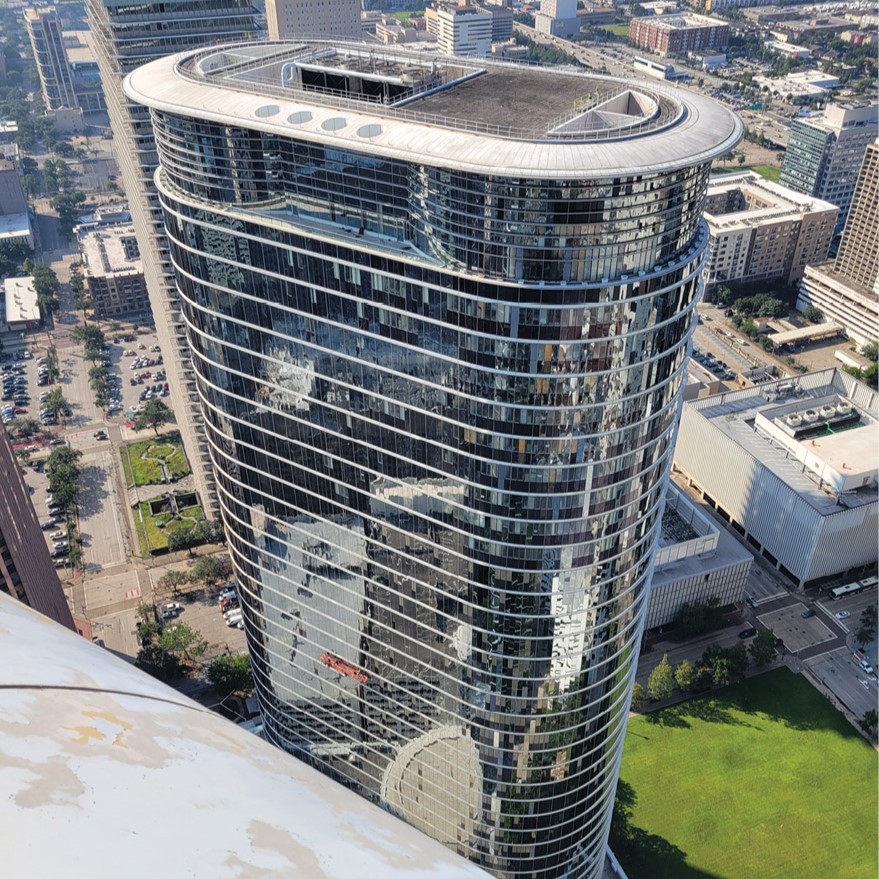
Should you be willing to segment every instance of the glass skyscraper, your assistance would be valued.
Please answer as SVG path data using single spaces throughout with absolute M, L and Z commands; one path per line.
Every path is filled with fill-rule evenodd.
M 711 160 L 729 150 L 742 136 L 737 117 L 698 95 L 654 85 L 340 43 L 225 46 L 153 62 L 127 76 L 126 94 L 151 110 L 160 166 L 156 178 L 187 327 L 268 738 L 503 877 L 596 877 L 601 872 L 707 237 L 701 215 Z

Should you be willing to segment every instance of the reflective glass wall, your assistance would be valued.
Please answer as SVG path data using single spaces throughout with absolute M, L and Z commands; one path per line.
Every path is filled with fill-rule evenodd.
M 391 160 L 153 111 L 161 168 L 157 175 L 241 598 L 268 737 L 503 877 L 600 876 L 669 462 L 706 237 L 700 218 L 707 165 L 652 176 L 554 181 L 478 175 Z

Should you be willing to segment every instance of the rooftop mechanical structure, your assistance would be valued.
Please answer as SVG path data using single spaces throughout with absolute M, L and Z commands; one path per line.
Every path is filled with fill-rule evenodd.
M 156 178 L 181 297 L 268 738 L 502 877 L 586 879 L 601 872 L 707 239 L 702 213 L 711 161 L 731 148 L 743 133 L 737 117 L 699 95 L 579 73 L 410 54 L 353 44 L 302 43 L 218 47 L 152 62 L 127 76 L 126 94 L 151 109 L 160 165 Z

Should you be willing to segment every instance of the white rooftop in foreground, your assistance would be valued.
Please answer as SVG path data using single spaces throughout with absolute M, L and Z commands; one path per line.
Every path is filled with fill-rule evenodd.
M 155 879 L 162 876 L 202 879 L 489 879 L 487 873 L 330 779 L 7 596 L 0 594 L 0 770 L 3 781 L 0 814 L 4 876 L 53 879 L 87 876 L 91 879 Z
M 664 84 L 622 80 L 571 69 L 530 67 L 481 59 L 430 56 L 367 44 L 294 42 L 215 48 L 158 59 L 139 68 L 125 78 L 125 93 L 136 102 L 161 111 L 187 114 L 307 141 L 435 166 L 451 165 L 462 170 L 561 179 L 655 173 L 707 162 L 731 149 L 742 137 L 742 125 L 737 116 L 709 98 Z M 331 92 L 316 84 L 323 75 L 336 83 L 347 78 L 389 90 L 388 103 L 365 99 L 359 91 Z M 379 75 L 368 70 L 366 60 L 389 72 Z
M 5 320 L 7 324 L 16 324 L 39 321 L 40 316 L 36 292 L 31 277 L 9 277 L 4 280 L 5 314 Z

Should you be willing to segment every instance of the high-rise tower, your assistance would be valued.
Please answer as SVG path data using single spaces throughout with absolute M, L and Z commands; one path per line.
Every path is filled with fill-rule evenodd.
M 160 164 L 157 183 L 194 359 L 267 736 L 503 877 L 595 877 L 601 872 L 707 237 L 701 215 L 711 162 L 739 141 L 742 126 L 732 113 L 693 93 L 584 75 L 324 42 L 208 50 L 150 63 L 125 79 L 128 97 L 151 108 Z
M 28 8 L 24 9 L 24 22 L 30 41 L 46 107 L 50 112 L 64 107 L 69 109 L 78 107 L 71 70 L 65 51 L 62 33 L 62 23 L 54 6 Z
M 801 193 L 818 197 L 839 207 L 838 229 L 845 225 L 857 178 L 867 146 L 877 137 L 877 116 L 879 105 L 865 102 L 860 104 L 828 105 L 821 116 L 795 120 L 791 123 L 789 143 L 786 151 L 780 179 L 781 184 Z
M 220 42 L 250 40 L 254 35 L 254 10 L 247 0 L 177 0 L 172 4 L 150 0 L 86 0 L 87 11 L 116 147 L 115 151 L 136 232 L 149 296 L 170 388 L 170 400 L 192 468 L 196 488 L 206 511 L 216 514 L 218 510 L 215 486 L 210 468 L 210 455 L 197 397 L 193 372 L 161 214 L 152 178 L 158 164 L 148 110 L 129 101 L 122 92 L 122 77 L 142 63 L 171 53 Z

